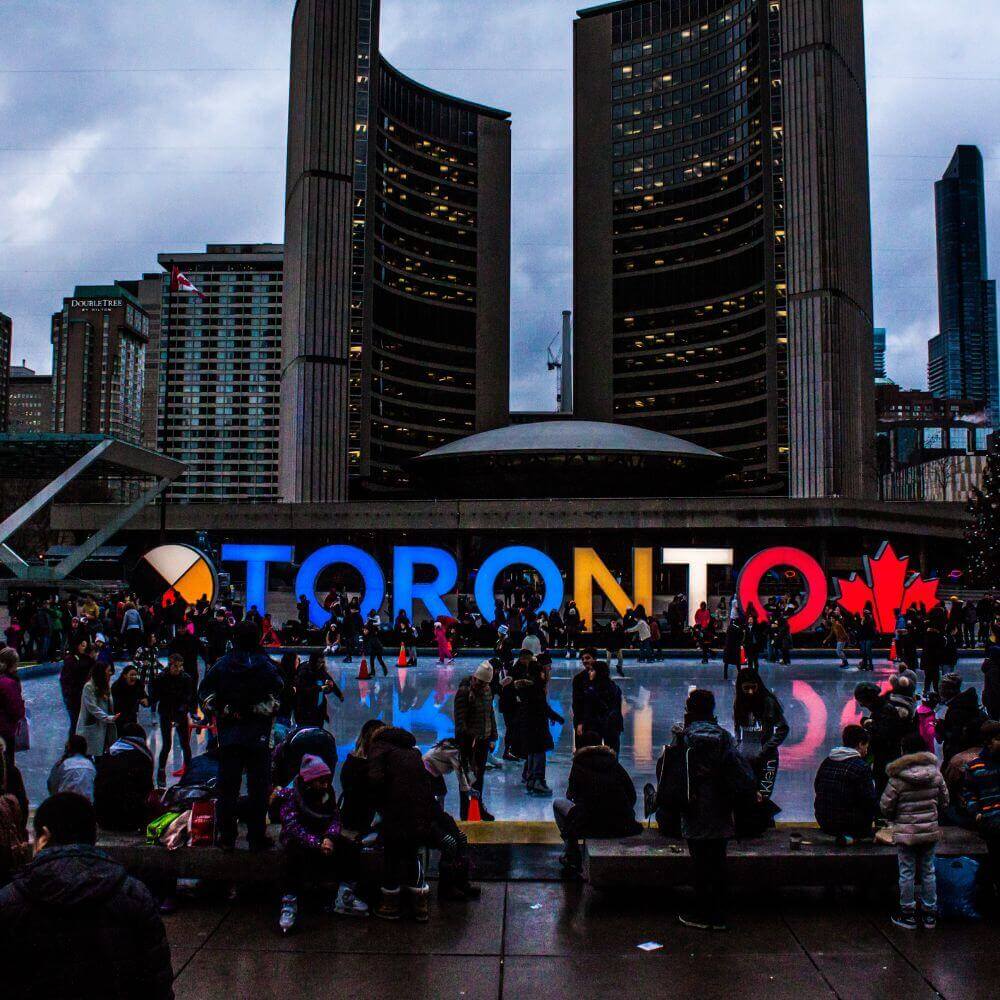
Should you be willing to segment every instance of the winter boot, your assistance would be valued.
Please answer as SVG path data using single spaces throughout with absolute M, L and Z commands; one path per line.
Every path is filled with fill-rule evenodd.
M 468 857 L 463 857 L 456 865 L 455 872 L 457 883 L 461 891 L 467 900 L 478 900 L 481 896 L 481 888 L 470 883 L 470 863 Z
M 395 921 L 400 919 L 401 889 L 391 889 L 381 888 L 381 900 L 375 911 L 375 916 L 382 919 Z
M 298 916 L 298 900 L 296 895 L 288 894 L 282 897 L 279 919 L 279 927 L 283 934 L 288 934 L 296 927 Z
M 407 887 L 407 891 L 410 901 L 412 916 L 415 921 L 421 923 L 426 923 L 429 919 L 429 907 L 430 887 L 425 883 L 417 887 Z
M 460 821 L 467 821 L 468 816 L 470 796 L 468 792 L 464 792 L 460 790 L 459 792 L 460 806 Z
M 439 902 L 454 902 L 465 901 L 467 897 L 462 888 L 459 877 L 458 867 L 447 863 L 443 858 L 439 868 L 438 895 Z

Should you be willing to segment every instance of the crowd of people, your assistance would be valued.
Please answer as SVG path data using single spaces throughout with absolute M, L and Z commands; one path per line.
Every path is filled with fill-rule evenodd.
M 15 603 L 17 621 L 61 620 L 61 630 L 31 624 L 0 652 L 0 886 L 0 911 L 29 929 L 50 898 L 100 900 L 109 921 L 128 913 L 154 956 L 142 969 L 123 957 L 119 973 L 157 984 L 164 977 L 155 909 L 174 906 L 174 885 L 127 883 L 95 854 L 96 829 L 152 833 L 159 839 L 200 836 L 232 851 L 243 823 L 250 852 L 282 849 L 284 881 L 278 923 L 285 933 L 299 925 L 301 899 L 318 893 L 327 912 L 341 916 L 428 920 L 427 852 L 440 853 L 438 893 L 446 902 L 475 900 L 467 839 L 447 807 L 447 775 L 458 778 L 458 820 L 489 820 L 487 774 L 503 737 L 502 761 L 521 763 L 525 795 L 549 798 L 565 847 L 561 863 L 572 878 L 581 873 L 581 840 L 638 833 L 637 790 L 618 757 L 623 729 L 622 692 L 612 673 L 622 645 L 583 645 L 585 624 L 567 608 L 554 639 L 581 662 L 571 681 L 571 719 L 561 718 L 547 697 L 552 670 L 553 616 L 519 607 L 514 592 L 498 601 L 505 619 L 491 624 L 495 653 L 459 683 L 453 702 L 454 734 L 421 752 L 414 734 L 374 718 L 365 723 L 343 762 L 327 721 L 327 699 L 345 697 L 326 667 L 330 655 L 368 655 L 378 664 L 385 644 L 377 615 L 344 629 L 356 602 L 336 598 L 322 652 L 273 651 L 271 620 L 252 609 L 241 619 L 207 605 L 146 607 L 125 593 L 101 601 L 43 600 Z M 967 631 L 968 605 L 928 612 L 916 607 L 897 617 L 894 636 L 896 667 L 885 690 L 866 680 L 854 692 L 862 716 L 819 768 L 815 782 L 817 823 L 844 848 L 877 838 L 891 825 L 899 858 L 900 904 L 894 919 L 901 927 L 935 926 L 934 850 L 943 824 L 978 830 L 988 846 L 995 881 L 1000 865 L 1000 632 L 992 617 Z M 725 926 L 727 842 L 763 835 L 781 810 L 773 798 L 788 721 L 757 667 L 766 645 L 753 638 L 764 617 L 726 601 L 723 663 L 735 672 L 731 729 L 719 725 L 714 694 L 694 688 L 657 764 L 657 784 L 643 790 L 641 813 L 655 816 L 663 834 L 686 839 L 695 867 L 695 910 L 680 919 L 697 928 Z M 38 656 L 63 653 L 60 686 L 70 726 L 64 752 L 49 774 L 49 796 L 34 818 L 36 859 L 28 863 L 28 805 L 16 758 L 23 745 L 25 713 L 18 671 L 22 651 Z M 574 751 L 566 790 L 557 798 L 545 774 L 555 726 L 571 726 Z M 983 697 L 950 669 L 951 640 L 985 644 Z M 653 656 L 655 631 L 640 607 L 609 630 L 635 639 L 642 658 Z M 865 640 L 870 610 L 854 620 L 835 609 L 824 626 L 838 644 Z M 793 601 L 768 608 L 767 628 L 779 663 Z M 397 620 L 401 665 L 413 662 L 421 631 Z M 694 626 L 707 659 L 717 634 L 714 615 L 702 606 Z M 161 750 L 155 760 L 140 714 L 144 708 L 160 728 Z M 456 620 L 440 625 L 439 655 L 450 660 Z M 169 788 L 166 767 L 176 741 L 182 761 Z M 196 755 L 189 736 L 200 728 L 205 748 Z M 281 826 L 277 844 L 269 839 L 268 820 Z M 116 677 L 116 655 L 127 659 Z

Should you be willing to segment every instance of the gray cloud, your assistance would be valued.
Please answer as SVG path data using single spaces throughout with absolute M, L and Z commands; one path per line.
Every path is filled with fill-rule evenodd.
M 75 283 L 95 283 L 156 269 L 155 253 L 215 241 L 281 239 L 290 0 L 90 0 L 85 4 L 44 0 L 9 0 L 4 6 L 6 68 L 41 69 L 41 73 L 0 73 L 0 113 L 5 125 L 0 146 L 0 308 L 15 319 L 15 354 L 41 370 L 49 369 L 48 318 Z M 393 63 L 431 86 L 513 111 L 513 402 L 520 409 L 552 406 L 554 379 L 545 369 L 545 346 L 559 328 L 561 309 L 571 307 L 572 18 L 579 3 L 553 0 L 383 0 L 382 48 Z M 889 374 L 907 386 L 925 383 L 926 341 L 937 329 L 932 187 L 959 141 L 983 147 L 991 194 L 1000 190 L 1000 142 L 994 124 L 1000 111 L 1000 87 L 992 56 L 1000 47 L 1000 22 L 983 16 L 982 0 L 952 0 L 943 19 L 939 0 L 867 0 L 867 16 L 877 323 L 889 329 Z M 998 233 L 997 198 L 988 206 L 992 231 Z M 76 74 L 51 71 L 90 68 L 99 72 Z M 988 77 L 970 82 L 932 77 Z

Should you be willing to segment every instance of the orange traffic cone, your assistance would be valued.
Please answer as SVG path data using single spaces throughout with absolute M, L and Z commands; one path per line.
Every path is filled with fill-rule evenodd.
M 740 665 L 743 666 L 747 665 L 748 661 L 746 653 L 745 647 L 741 646 L 740 655 Z
M 890 661 L 895 662 L 897 659 L 897 648 L 895 639 L 893 639 L 891 645 L 890 649 L 889 656 Z
M 408 665 L 408 661 L 405 644 L 401 644 L 397 660 L 397 667 L 405 667 Z
M 474 795 L 470 798 L 466 822 L 482 822 L 482 818 L 478 796 Z
M 372 675 L 367 662 L 366 658 L 362 655 L 359 671 L 357 678 L 359 680 L 366 680 L 370 679 Z

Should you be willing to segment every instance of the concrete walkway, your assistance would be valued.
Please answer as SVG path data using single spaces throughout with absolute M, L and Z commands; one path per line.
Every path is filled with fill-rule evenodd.
M 995 996 L 1000 964 L 995 924 L 941 924 L 935 932 L 906 932 L 892 926 L 884 909 L 853 898 L 828 899 L 817 893 L 788 893 L 765 900 L 742 899 L 734 909 L 728 934 L 693 932 L 675 923 L 676 901 L 665 895 L 661 901 L 600 894 L 583 885 L 545 882 L 485 883 L 481 902 L 433 907 L 429 925 L 306 915 L 298 933 L 282 938 L 276 931 L 277 908 L 273 902 L 191 906 L 166 919 L 177 975 L 177 998 L 251 997 L 424 998 L 587 1000 L 606 997 L 628 999 L 657 996 L 692 998 L 905 998 L 911 1000 L 940 996 L 970 1000 Z M 664 947 L 645 953 L 636 946 L 653 940 Z

